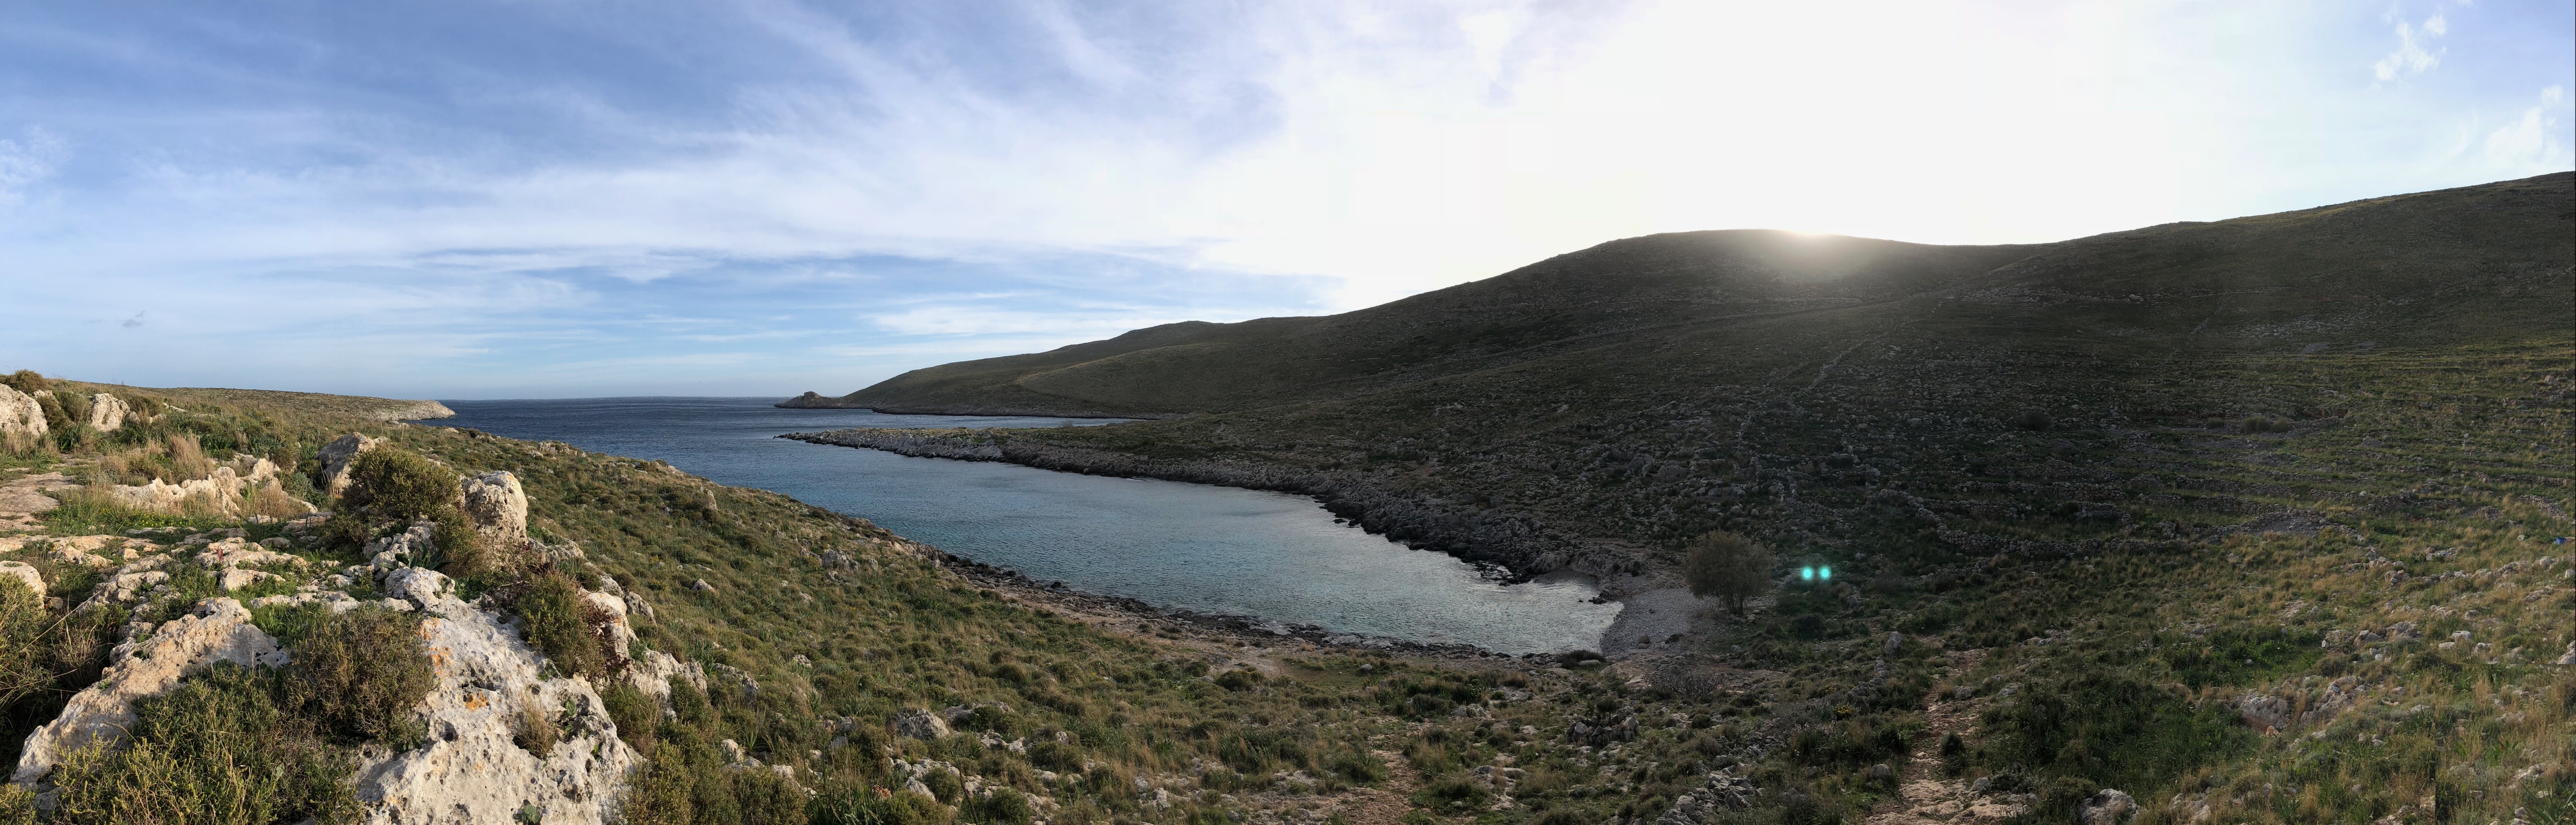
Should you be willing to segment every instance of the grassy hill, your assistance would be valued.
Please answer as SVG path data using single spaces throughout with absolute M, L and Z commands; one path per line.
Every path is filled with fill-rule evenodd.
M 1478 282 L 1340 316 L 1165 328 L 1047 353 L 918 370 L 850 396 L 854 402 L 968 409 L 987 397 L 1058 409 L 1197 414 L 1097 428 L 944 433 L 834 432 L 812 440 L 924 454 L 986 455 L 1052 469 L 1182 479 L 1312 494 L 1371 531 L 1528 573 L 1569 567 L 1602 575 L 1631 595 L 1671 587 L 1684 542 L 1718 528 L 1761 538 L 1790 566 L 1832 566 L 1838 584 L 1790 587 L 1749 621 L 1715 621 L 1684 639 L 1609 639 L 1630 662 L 1665 661 L 1664 678 L 1700 666 L 1792 673 L 1817 740 L 1764 781 L 1886 813 L 1943 803 L 1865 781 L 1868 760 L 2013 777 L 2067 818 L 2077 790 L 2119 786 L 2147 805 L 2150 821 L 2362 822 L 2571 816 L 2570 648 L 2569 520 L 2576 341 L 2576 175 L 2557 175 L 2224 221 L 2175 224 L 2031 247 L 1947 249 L 1757 233 L 1700 233 L 1622 240 Z M 1874 651 L 1887 632 L 1938 640 L 1948 693 L 1888 689 Z M 1854 745 L 1894 729 L 1894 745 Z

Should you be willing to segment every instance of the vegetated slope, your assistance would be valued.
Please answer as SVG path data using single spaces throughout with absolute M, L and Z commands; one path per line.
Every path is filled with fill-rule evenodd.
M 893 411 L 1047 410 L 1083 414 L 1147 415 L 1249 408 L 1290 401 L 1341 397 L 1439 376 L 1480 369 L 1684 324 L 1773 315 L 1886 301 L 1948 285 L 2029 253 L 2026 247 L 1946 247 L 1768 231 L 1718 231 L 1661 235 L 1617 241 L 1543 261 L 1497 277 L 1336 316 L 1262 319 L 1230 324 L 1192 322 L 1160 326 L 1038 354 L 978 360 L 916 370 L 838 399 L 797 399 L 796 405 L 868 406 Z
M 409 400 L 284 391 L 219 388 L 142 388 L 117 385 L 94 385 L 97 390 L 127 390 L 155 395 L 179 402 L 243 403 L 304 413 L 338 415 L 386 421 L 421 420 L 453 417 L 455 413 L 436 400 Z
M 607 760 L 578 742 L 618 737 L 641 762 L 614 793 L 523 800 L 506 796 L 525 773 L 466 762 L 448 778 L 498 796 L 444 801 L 517 808 L 520 820 L 697 823 L 1033 824 L 1393 822 L 1416 808 L 1452 818 L 1505 812 L 1508 822 L 1550 813 L 1587 822 L 1651 815 L 1765 741 L 1759 706 L 1724 706 L 1628 683 L 1627 676 L 1538 660 L 1408 658 L 1370 650 L 1196 633 L 1184 624 L 1064 612 L 993 575 L 867 524 L 768 492 L 720 486 L 660 464 L 458 430 L 387 423 L 331 413 L 343 404 L 191 401 L 116 391 L 137 413 L 113 432 L 66 427 L 0 452 L 0 510 L 40 516 L 34 532 L 0 526 L 0 761 L 16 765 L 21 744 L 100 680 L 119 645 L 185 638 L 195 614 L 223 615 L 223 602 L 345 594 L 419 601 L 420 564 L 452 571 L 467 602 L 442 602 L 439 615 L 365 607 L 368 623 L 401 622 L 393 638 L 429 634 L 424 621 L 517 625 L 545 666 L 528 670 L 564 712 L 510 718 L 512 745 L 588 771 Z M 389 708 L 381 730 L 354 733 L 326 726 L 271 660 L 197 670 L 139 705 L 124 741 L 72 756 L 34 782 L 70 785 L 66 806 L 39 820 L 27 788 L 0 784 L 0 822 L 332 821 L 387 812 L 352 765 L 456 743 L 456 729 L 419 730 L 418 711 L 470 715 L 529 685 L 466 683 L 420 695 L 366 680 L 405 671 L 371 664 L 340 671 L 352 697 L 421 702 Z M 346 516 L 370 511 L 323 493 L 321 445 L 351 429 L 387 439 L 374 449 L 427 458 L 436 479 L 504 470 L 525 486 L 533 567 L 493 579 L 491 548 L 438 562 L 426 545 L 375 556 L 352 543 L 444 529 Z M 262 458 L 296 469 L 252 502 L 280 492 L 343 511 L 323 522 L 127 509 L 87 487 L 189 477 L 188 463 L 231 464 Z M 322 619 L 298 609 L 255 606 L 248 622 L 298 652 Z M 574 606 L 622 592 L 623 619 L 538 613 L 537 583 L 550 581 Z M 1650 774 L 1596 777 L 1583 749 L 1617 743 Z M 670 654 L 689 667 L 654 691 L 634 686 L 636 668 Z M 19 372 L 11 381 L 60 396 L 102 389 Z M 236 583 L 239 570 L 205 553 L 257 554 L 261 574 Z M 44 489 L 61 504 L 28 505 L 21 489 Z M 365 662 L 401 660 L 380 638 Z M 443 800 L 404 799 L 409 810 L 446 811 Z M 622 651 L 612 623 L 638 635 Z
M 1765 787 L 1880 807 L 1916 805 L 1916 798 L 1864 780 L 1871 759 L 1890 759 L 1901 777 L 1992 776 L 2054 817 L 2071 816 L 2080 788 L 2121 787 L 2166 817 L 2291 822 L 2429 819 L 2439 794 L 2451 810 L 2509 819 L 2515 807 L 2563 812 L 2576 780 L 2568 721 L 2569 561 L 2572 431 L 2567 392 L 2576 379 L 2576 175 L 2557 175 L 2213 223 L 2162 226 L 2054 244 L 1916 295 L 1813 311 L 1676 324 L 1348 395 L 1080 430 L 825 433 L 817 441 L 1311 493 L 1365 526 L 1411 543 L 1534 572 L 1571 566 L 1644 588 L 1666 580 L 1683 542 L 1716 528 L 1767 540 L 1789 565 L 1831 565 L 1837 585 L 1789 588 L 1763 613 L 1700 638 L 1607 640 L 1632 660 L 1778 670 L 1801 678 L 1816 739 Z M 1878 671 L 1881 639 L 1893 630 L 1955 650 L 1944 685 L 1970 688 L 1942 706 L 1984 716 L 1941 766 L 1901 760 L 1931 706 Z

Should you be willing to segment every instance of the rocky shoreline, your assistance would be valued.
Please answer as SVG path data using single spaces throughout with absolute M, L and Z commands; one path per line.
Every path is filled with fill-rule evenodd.
M 1069 410 L 1046 408 L 989 407 L 961 405 L 890 405 L 851 401 L 843 397 L 823 396 L 811 390 L 777 403 L 773 407 L 792 409 L 865 409 L 882 414 L 901 415 L 934 415 L 1110 419 L 1121 420 L 1140 419 L 1157 420 L 1187 417 L 1185 414 L 1161 413 L 1144 413 L 1117 415 L 1087 410 Z

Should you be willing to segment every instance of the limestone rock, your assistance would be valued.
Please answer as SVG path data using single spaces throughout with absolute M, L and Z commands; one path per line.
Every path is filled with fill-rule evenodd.
M 2103 789 L 2078 805 L 2078 821 L 2084 825 L 2124 825 L 2134 818 L 2139 808 L 2129 795 L 2116 789 Z
M 2239 700 L 2238 707 L 2241 716 L 2248 726 L 2260 730 L 2276 730 L 2288 726 L 2292 708 L 2289 702 L 2281 698 L 2262 695 L 2248 695 Z
M 689 587 L 693 590 L 702 592 L 716 589 L 702 578 L 691 581 Z
M 495 471 L 460 481 L 466 515 L 473 521 L 477 533 L 488 544 L 495 547 L 517 548 L 528 542 L 527 526 L 528 500 L 521 484 L 511 472 Z
M 46 592 L 46 584 L 40 573 L 31 565 L 15 561 L 0 561 L 0 577 L 14 577 L 23 582 L 33 594 L 41 598 Z
M 19 392 L 13 387 L 0 386 L 0 433 L 21 433 L 34 436 L 44 436 L 50 431 L 40 403 L 33 397 Z
M 681 663 L 677 658 L 659 650 L 643 649 L 632 658 L 624 672 L 624 678 L 640 691 L 652 697 L 664 708 L 666 715 L 672 713 L 669 705 L 672 679 L 686 682 L 701 692 L 705 691 L 706 679 L 703 667 L 697 663 Z
M 383 443 L 383 439 L 372 438 L 359 433 L 349 433 L 323 446 L 318 453 L 324 475 L 324 489 L 331 497 L 337 497 L 345 491 L 350 482 L 349 477 L 350 469 L 358 455 Z
M 603 592 L 584 591 L 582 597 L 588 604 L 615 617 L 606 628 L 611 637 L 610 651 L 627 651 L 630 645 L 637 637 L 628 621 L 625 602 L 616 596 Z
M 128 405 L 116 396 L 106 393 L 93 394 L 86 423 L 91 427 L 101 432 L 113 432 L 119 429 L 130 412 Z
M 1717 821 L 1720 811 L 1751 807 L 1759 792 L 1749 779 L 1722 770 L 1706 774 L 1702 787 L 1685 792 L 1675 799 L 1672 807 L 1658 819 L 1658 825 L 1697 825 Z
M 891 722 L 893 730 L 899 737 L 927 740 L 934 740 L 947 736 L 950 732 L 947 722 L 937 714 L 918 708 L 907 708 L 896 715 Z
M 239 515 L 243 511 L 245 491 L 273 481 L 278 476 L 279 469 L 264 457 L 218 467 L 208 478 L 187 480 L 172 484 L 156 479 L 143 486 L 115 485 L 109 491 L 119 502 L 132 507 L 167 513 L 182 513 L 190 500 L 195 499 L 225 515 Z
M 381 574 L 411 565 L 415 561 L 428 557 L 435 548 L 434 536 L 435 524 L 427 521 L 413 523 L 404 532 L 372 540 L 362 551 L 363 557 Z
M 249 623 L 251 612 L 232 598 L 212 598 L 199 603 L 191 614 L 162 624 L 140 642 L 129 641 L 114 648 L 101 679 L 72 698 L 58 717 L 29 736 L 11 781 L 31 786 L 43 778 L 69 753 L 94 741 L 120 741 L 136 720 L 132 707 L 136 700 L 168 693 L 186 676 L 200 671 L 219 660 L 250 666 L 284 664 L 286 658 L 273 638 Z
M 404 567 L 386 574 L 387 588 L 431 614 L 421 628 L 430 648 L 439 684 L 420 707 L 430 734 L 429 744 L 417 750 L 361 759 L 355 784 L 369 825 L 458 825 L 515 821 L 523 807 L 533 805 L 548 824 L 593 825 L 614 819 L 622 781 L 638 764 L 637 754 L 619 738 L 605 707 L 588 682 L 577 678 L 542 679 L 543 657 L 520 640 L 514 626 L 455 597 L 445 576 L 430 571 Z M 552 716 L 563 735 L 546 753 L 530 753 L 513 744 L 513 720 L 525 709 Z

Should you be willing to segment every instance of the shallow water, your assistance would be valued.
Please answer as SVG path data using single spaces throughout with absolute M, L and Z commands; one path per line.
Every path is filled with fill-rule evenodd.
M 1103 423 L 1078 419 L 883 415 L 863 410 L 778 410 L 770 398 L 616 398 L 553 400 L 446 401 L 458 416 L 425 424 L 474 428 L 506 437 L 563 441 L 593 451 L 660 460 L 721 483 L 772 490 L 815 505 L 863 518 L 948 552 L 1094 593 L 1136 598 L 1159 606 L 1251 616 L 1345 632 L 1432 642 L 1464 643 L 1513 654 L 1596 647 L 1620 606 L 1591 604 L 1595 589 L 1582 581 L 1545 581 L 1506 585 L 1451 556 L 1416 550 L 1338 523 L 1312 499 L 1284 494 L 1152 480 L 1089 476 L 994 463 L 930 459 L 776 439 L 782 433 L 856 427 L 1036 427 Z

